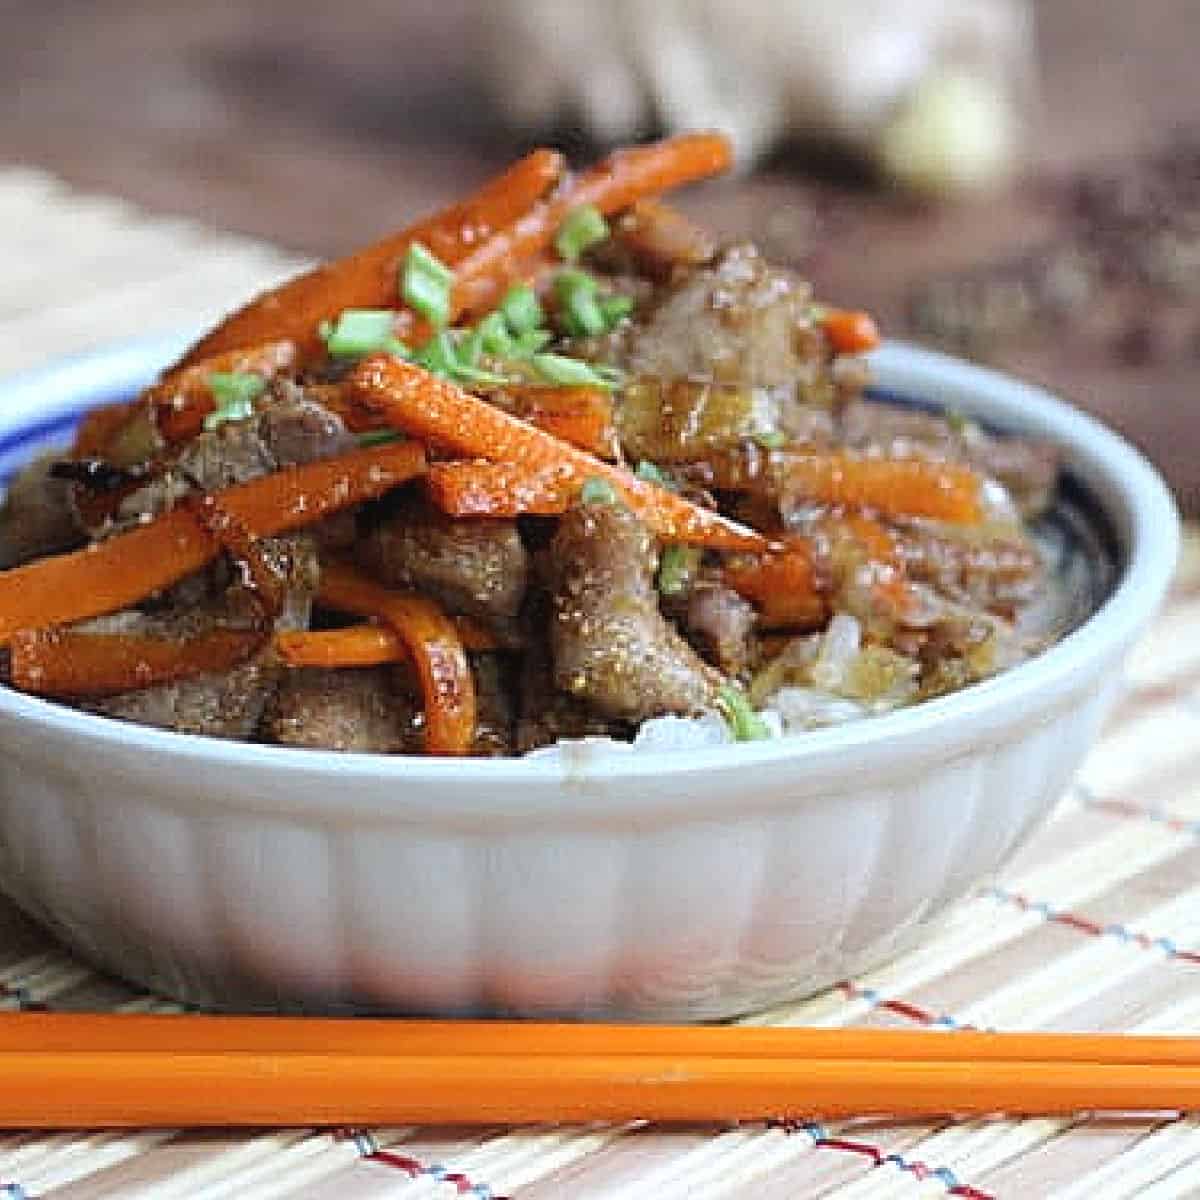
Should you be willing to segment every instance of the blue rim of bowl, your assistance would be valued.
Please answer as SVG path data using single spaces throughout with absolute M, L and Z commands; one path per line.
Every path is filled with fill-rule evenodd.
M 1016 667 L 953 694 L 878 717 L 794 737 L 680 752 L 641 751 L 607 754 L 590 762 L 582 778 L 623 780 L 777 764 L 827 766 L 854 753 L 856 766 L 867 767 L 918 736 L 931 757 L 955 753 L 964 722 L 972 723 L 972 743 L 1012 727 L 1014 706 L 1050 687 L 1060 694 L 1081 666 L 1125 650 L 1162 602 L 1178 557 L 1179 517 L 1173 498 L 1155 468 L 1125 440 L 1092 417 L 1032 385 L 923 348 L 890 342 L 873 356 L 885 392 L 928 404 L 928 391 L 949 387 L 966 398 L 960 407 L 971 413 L 970 397 L 1005 393 L 1028 404 L 1034 433 L 1054 436 L 1073 455 L 1084 454 L 1086 469 L 1077 472 L 1094 497 L 1096 479 L 1114 493 L 1109 502 L 1097 501 L 1125 547 L 1118 579 L 1108 598 L 1089 619 L 1045 652 Z M 452 780 L 466 784 L 571 777 L 580 782 L 580 768 L 552 758 L 458 759 L 342 753 L 296 749 L 170 732 L 106 718 L 0 687 L 0 713 L 33 724 L 49 725 L 99 746 L 115 743 L 191 761 L 305 774 L 335 772 L 343 783 L 357 777 L 410 782 Z M 190 343 L 189 335 L 170 334 L 128 342 L 0 379 L 0 458 L 59 433 L 66 436 L 84 411 L 131 396 Z M 23 401 L 37 404 L 46 415 L 33 423 L 4 415 Z M 1031 429 L 1025 417 L 1000 425 Z

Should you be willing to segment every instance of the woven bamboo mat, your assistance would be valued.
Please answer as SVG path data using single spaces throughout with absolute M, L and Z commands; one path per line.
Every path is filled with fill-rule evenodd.
M 877 1200 L 930 1196 L 1169 1200 L 1200 1195 L 1200 1119 L 1080 1118 L 946 1122 L 863 1121 L 662 1129 L 644 1125 L 451 1130 L 426 1128 L 228 1132 L 153 1131 L 0 1136 L 0 1196 L 16 1200 L 238 1200 L 469 1196 L 481 1200 L 715 1200 L 719 1198 Z M 1200 1032 L 1200 535 L 1191 534 L 1167 609 L 1133 660 L 1130 693 L 1050 824 L 1010 866 L 1000 884 L 961 904 L 935 939 L 883 969 L 808 1000 L 754 1017 L 760 1023 Z M 141 331 L 200 323 L 297 265 L 270 248 L 134 212 L 118 201 L 75 195 L 35 171 L 0 171 L 0 225 L 5 231 L 6 285 L 0 298 L 0 374 Z M 98 976 L 68 956 L 13 910 L 0 904 L 0 1005 L 6 1008 L 169 1010 L 173 1005 Z

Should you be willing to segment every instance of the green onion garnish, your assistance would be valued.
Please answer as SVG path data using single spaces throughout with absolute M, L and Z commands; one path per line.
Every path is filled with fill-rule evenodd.
M 521 334 L 514 341 L 514 356 L 519 357 L 528 357 L 537 354 L 554 340 L 554 335 L 550 330 L 542 328 L 536 328 Z
M 515 345 L 508 323 L 502 313 L 497 311 L 488 314 L 478 323 L 477 330 L 482 348 L 489 356 L 506 357 L 513 355 Z
M 576 261 L 587 249 L 609 237 L 609 228 L 602 214 L 594 205 L 582 205 L 570 210 L 555 236 L 555 247 L 562 260 L 570 262 Z
M 215 407 L 203 420 L 203 429 L 210 431 L 225 423 L 247 419 L 253 415 L 253 402 L 264 392 L 266 385 L 265 380 L 257 374 L 237 372 L 214 372 L 208 376 L 208 385 L 214 399 Z
M 357 436 L 357 444 L 361 447 L 366 448 L 390 443 L 403 440 L 405 435 L 394 429 L 376 429 L 363 432 Z
M 584 480 L 579 493 L 579 501 L 586 504 L 613 505 L 619 503 L 619 497 L 614 486 L 602 478 L 590 477 Z
M 459 383 L 473 384 L 502 385 L 508 381 L 505 377 L 476 367 L 462 359 L 454 332 L 441 330 L 422 345 L 413 360 L 432 373 Z
M 657 465 L 648 460 L 642 460 L 637 464 L 634 474 L 641 480 L 668 489 L 671 485 L 668 478 Z
M 607 328 L 611 329 L 634 311 L 635 305 L 633 298 L 625 295 L 611 295 L 600 300 L 599 305 L 605 321 Z
M 766 450 L 777 450 L 786 445 L 787 441 L 786 435 L 782 431 L 776 430 L 770 430 L 755 435 L 755 441 Z
M 394 334 L 396 315 L 392 310 L 349 309 L 342 312 L 333 326 L 326 323 L 321 330 L 329 354 L 334 357 L 359 357 L 381 351 L 405 357 L 410 356 L 410 351 Z
M 740 742 L 770 739 L 771 735 L 770 730 L 759 714 L 755 712 L 746 696 L 739 690 L 731 685 L 725 685 L 718 691 L 717 706 L 730 728 L 736 741 Z
M 452 288 L 454 279 L 453 271 L 439 260 L 422 243 L 414 242 L 409 247 L 403 263 L 401 289 L 404 300 L 437 328 L 445 327 L 449 320 Z
M 658 589 L 660 593 L 667 596 L 678 595 L 687 590 L 692 578 L 700 564 L 701 554 L 698 548 L 684 545 L 673 544 L 666 547 L 662 553 L 658 575 Z
M 598 336 L 606 331 L 607 325 L 597 294 L 597 281 L 585 272 L 575 269 L 568 269 L 559 273 L 555 281 L 555 292 L 559 303 L 560 319 L 567 332 L 576 337 Z
M 519 336 L 531 332 L 541 325 L 545 318 L 543 310 L 532 287 L 522 284 L 512 286 L 500 302 L 499 310 L 512 333 Z
M 590 365 L 580 360 L 557 354 L 543 353 L 534 353 L 531 359 L 532 366 L 544 379 L 553 384 L 568 386 L 592 386 L 606 388 L 610 388 L 614 385 Z

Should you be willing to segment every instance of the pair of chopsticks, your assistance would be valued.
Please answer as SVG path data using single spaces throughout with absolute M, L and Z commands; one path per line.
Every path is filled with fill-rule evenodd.
M 0 1014 L 0 1127 L 308 1125 L 525 1122 L 646 1119 L 687 1120 L 833 1117 L 860 1114 L 1047 1114 L 1091 1110 L 1162 1111 L 1200 1108 L 1200 1038 L 1106 1035 L 710 1026 L 664 1026 L 151 1015 Z

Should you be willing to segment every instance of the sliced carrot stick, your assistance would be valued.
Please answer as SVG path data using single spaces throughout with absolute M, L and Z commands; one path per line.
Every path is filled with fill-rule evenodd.
M 734 590 L 756 606 L 762 628 L 811 629 L 821 627 L 828 615 L 828 603 L 818 586 L 811 545 L 806 539 L 791 538 L 777 550 L 769 552 L 754 562 L 732 562 L 724 569 L 724 581 Z
M 366 667 L 410 660 L 407 649 L 399 637 L 387 625 L 361 624 L 338 629 L 314 631 L 283 631 L 275 635 L 274 648 L 280 659 L 286 666 L 294 668 L 311 667 L 332 668 Z M 495 650 L 498 644 L 495 638 L 482 626 L 466 617 L 452 615 L 451 620 L 465 649 L 476 652 Z
M 464 646 L 453 623 L 433 601 L 417 593 L 395 590 L 382 586 L 353 566 L 336 562 L 323 565 L 318 594 L 319 601 L 328 608 L 383 620 L 403 643 L 419 677 L 423 698 L 425 725 L 425 748 L 429 754 L 460 755 L 468 753 L 474 740 L 476 707 L 474 681 Z
M 125 608 L 200 568 L 217 555 L 221 544 L 186 506 L 168 512 L 149 523 L 71 553 L 43 559 L 0 573 L 0 645 L 7 645 L 18 631 L 65 624 Z M 425 462 L 422 448 L 412 443 L 394 443 L 282 470 L 217 493 L 222 508 L 256 537 L 269 536 L 315 522 L 331 513 L 375 497 L 424 472 Z
M 855 458 L 836 453 L 788 455 L 782 465 L 784 487 L 818 503 L 872 509 L 887 517 L 925 517 L 960 524 L 977 524 L 982 518 L 980 478 L 972 469 L 959 465 L 916 459 Z
M 568 509 L 581 488 L 583 480 L 574 473 L 555 468 L 532 470 L 524 466 L 483 461 L 460 461 L 430 464 L 426 479 L 426 486 L 431 499 L 439 510 L 452 517 L 477 517 L 512 518 L 522 515 L 560 515 Z
M 385 308 L 399 305 L 399 265 L 410 244 L 420 242 L 451 267 L 531 208 L 561 177 L 565 161 L 559 153 L 544 149 L 533 152 L 481 187 L 472 197 L 343 259 L 319 267 L 264 294 L 230 316 L 191 348 L 178 365 L 183 368 L 220 353 L 284 338 L 295 342 L 302 363 L 324 352 L 317 326 L 350 308 Z
M 568 212 L 579 205 L 592 204 L 607 216 L 628 208 L 638 200 L 727 170 L 733 162 L 729 140 L 717 133 L 691 133 L 647 145 L 617 150 L 515 220 L 510 228 L 480 244 L 458 267 L 452 309 L 455 318 L 483 313 L 494 307 L 507 289 L 548 246 Z
M 612 398 L 606 391 L 585 386 L 518 386 L 505 389 L 513 402 L 513 410 L 516 415 L 554 436 L 596 456 L 610 459 L 616 456 L 616 438 Z
M 415 436 L 465 456 L 523 467 L 535 474 L 551 470 L 580 483 L 592 477 L 608 481 L 663 540 L 702 545 L 720 549 L 762 551 L 768 547 L 764 536 L 567 444 L 414 365 L 384 354 L 362 360 L 347 378 L 353 397 L 367 410 L 383 416 L 391 424 Z
M 834 351 L 843 354 L 858 354 L 865 353 L 877 347 L 881 340 L 878 328 L 872 316 L 863 311 L 832 309 L 827 311 L 819 322 Z
M 13 686 L 26 692 L 57 697 L 94 697 L 118 694 L 173 682 L 203 674 L 223 672 L 250 658 L 267 640 L 263 631 L 216 629 L 189 639 L 123 634 L 88 633 L 57 629 L 17 631 L 11 642 L 11 671 Z

